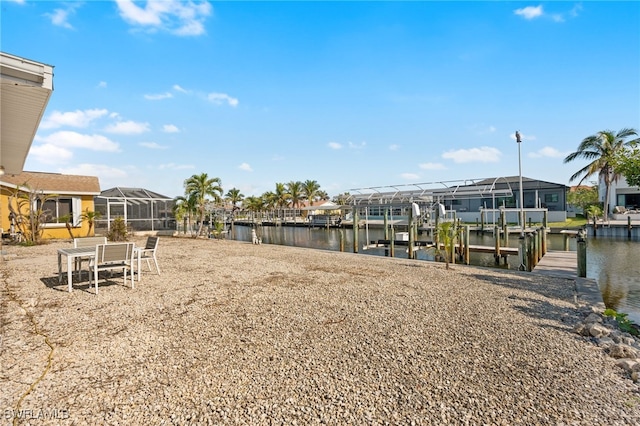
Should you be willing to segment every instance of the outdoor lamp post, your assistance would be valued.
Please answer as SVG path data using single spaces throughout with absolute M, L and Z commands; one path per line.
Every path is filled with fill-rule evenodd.
M 522 140 L 519 131 L 515 131 L 515 135 L 518 146 L 519 173 L 519 197 L 520 213 L 521 235 L 524 236 L 525 230 L 525 219 L 523 203 L 523 188 L 522 177 L 521 154 L 521 144 Z

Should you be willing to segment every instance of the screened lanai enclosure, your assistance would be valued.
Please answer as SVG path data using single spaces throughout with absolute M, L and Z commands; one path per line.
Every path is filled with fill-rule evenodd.
M 123 218 L 128 229 L 132 231 L 152 231 L 175 230 L 176 222 L 172 210 L 174 202 L 172 198 L 141 188 L 130 188 L 117 187 L 103 191 L 94 199 L 95 211 L 101 215 L 95 222 L 96 233 L 106 232 L 115 219 L 119 217 Z

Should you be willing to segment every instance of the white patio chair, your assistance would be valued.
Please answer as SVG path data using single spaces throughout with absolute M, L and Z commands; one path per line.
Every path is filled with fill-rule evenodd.
M 96 252 L 95 256 L 89 263 L 89 270 L 90 274 L 89 281 L 90 286 L 95 279 L 95 285 L 96 295 L 98 292 L 98 280 L 100 271 L 108 271 L 122 269 L 124 276 L 124 283 L 126 286 L 127 276 L 127 269 L 131 275 L 131 284 L 134 289 L 134 276 L 133 272 L 134 250 L 135 246 L 134 243 L 114 243 L 110 244 L 100 244 L 96 246 Z
M 73 242 L 74 244 L 74 248 L 87 247 L 94 247 L 100 244 L 107 244 L 107 238 L 103 236 L 96 236 L 92 237 L 84 237 L 74 238 Z M 82 270 L 82 261 L 89 261 L 92 257 L 81 257 L 76 259 L 75 264 L 75 268 L 78 274 L 78 280 L 82 279 L 81 278 Z
M 141 272 L 141 266 L 140 264 L 142 259 L 146 260 L 150 272 L 152 270 L 150 260 L 153 260 L 156 271 L 160 276 L 160 271 L 159 266 L 157 260 L 156 254 L 159 241 L 159 237 L 155 236 L 149 236 L 146 242 L 145 247 L 136 247 L 136 254 L 138 257 L 138 263 L 137 268 L 138 276 L 138 280 L 140 280 Z

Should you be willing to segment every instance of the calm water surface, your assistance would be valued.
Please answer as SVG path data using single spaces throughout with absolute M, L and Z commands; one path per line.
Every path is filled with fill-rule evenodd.
M 595 279 L 600 287 L 606 306 L 628 314 L 631 320 L 640 324 L 640 241 L 629 241 L 621 239 L 601 238 L 589 238 L 587 245 L 587 277 Z M 282 226 L 284 227 L 263 227 L 259 229 L 264 244 L 276 244 L 336 251 L 340 251 L 342 246 L 344 251 L 353 252 L 353 229 L 331 229 Z M 375 249 L 363 250 L 362 246 L 368 241 L 385 238 L 383 230 L 377 229 L 360 229 L 358 234 L 359 254 L 385 256 L 385 249 Z M 495 267 L 494 259 L 492 254 L 471 253 L 470 263 L 474 265 Z M 251 241 L 251 228 L 246 226 L 235 226 L 230 238 L 241 241 Z M 471 231 L 469 243 L 490 246 L 495 245 L 491 234 L 478 235 Z M 564 236 L 549 233 L 547 241 L 549 250 L 564 250 Z M 419 250 L 416 257 L 421 260 L 434 260 L 433 250 Z M 407 258 L 406 247 L 396 247 L 395 256 Z M 512 236 L 508 246 L 517 247 L 518 241 L 517 236 Z M 576 250 L 576 239 L 571 237 L 569 248 L 572 252 Z M 509 268 L 516 269 L 518 265 L 515 258 L 511 257 Z M 432 240 L 429 235 L 419 235 L 418 240 Z

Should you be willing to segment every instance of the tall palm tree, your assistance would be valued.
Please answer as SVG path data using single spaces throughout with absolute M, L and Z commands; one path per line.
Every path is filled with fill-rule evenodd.
M 232 188 L 227 192 L 225 196 L 227 201 L 231 203 L 232 205 L 233 211 L 237 209 L 239 204 L 241 204 L 244 198 L 244 194 L 241 193 L 239 189 L 235 188 Z
M 212 197 L 214 201 L 219 202 L 223 191 L 220 178 L 209 178 L 206 172 L 199 175 L 194 175 L 185 181 L 185 193 L 195 198 L 198 212 L 199 226 L 198 231 L 196 236 L 200 236 L 202 232 L 204 219 L 208 198 L 208 197 Z
M 255 218 L 255 215 L 260 212 L 264 209 L 264 201 L 262 197 L 254 196 L 249 196 L 244 199 L 244 204 L 245 208 L 253 213 L 253 218 Z
M 303 198 L 302 182 L 298 181 L 291 181 L 286 184 L 287 191 L 289 195 L 289 198 L 291 202 L 291 205 L 294 209 L 299 206 L 300 202 Z
M 278 217 L 280 217 L 281 210 L 289 203 L 290 196 L 284 183 L 275 183 L 275 192 L 268 192 L 262 195 L 269 205 L 273 208 L 278 208 Z
M 186 234 L 187 228 L 191 226 L 193 216 L 197 211 L 196 205 L 196 201 L 195 197 L 191 196 L 178 196 L 174 198 L 173 213 L 177 221 L 183 220 L 183 234 Z
M 327 192 L 323 190 L 318 190 L 315 198 L 317 199 L 315 200 L 329 200 L 330 197 L 329 196 Z
M 627 146 L 637 143 L 638 139 L 632 140 L 625 140 L 633 136 L 637 136 L 637 130 L 629 128 L 625 128 L 615 133 L 610 130 L 601 131 L 582 140 L 576 151 L 570 154 L 564 159 L 564 164 L 579 159 L 584 159 L 590 161 L 588 164 L 579 170 L 570 177 L 570 182 L 582 176 L 578 184 L 579 185 L 589 177 L 597 174 L 603 182 L 605 186 L 604 214 L 608 216 L 609 210 L 609 197 L 611 184 L 616 182 L 622 175 L 614 168 L 616 156 Z
M 284 183 L 276 183 L 276 187 L 274 192 L 270 194 L 272 194 L 274 203 L 277 208 L 283 208 L 289 203 L 290 196 Z
M 313 203 L 319 195 L 320 185 L 314 180 L 307 180 L 302 183 L 302 192 L 305 199 L 309 201 L 310 205 L 313 205 Z

